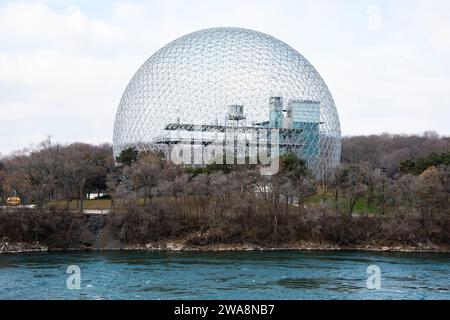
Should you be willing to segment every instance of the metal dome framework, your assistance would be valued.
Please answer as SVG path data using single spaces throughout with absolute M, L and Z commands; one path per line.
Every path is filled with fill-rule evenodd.
M 131 146 L 141 149 L 163 149 L 167 146 L 162 142 L 173 124 L 206 125 L 222 125 L 226 123 L 229 105 L 242 105 L 245 116 L 245 123 L 269 128 L 278 127 L 273 121 L 280 115 L 281 123 L 294 114 L 298 122 L 292 122 L 295 128 L 300 128 L 303 133 L 296 136 L 302 147 L 294 150 L 299 156 L 305 159 L 310 167 L 316 170 L 322 166 L 333 167 L 339 163 L 341 148 L 341 137 L 339 119 L 333 98 L 322 78 L 311 64 L 298 52 L 283 42 L 269 35 L 250 30 L 238 28 L 214 28 L 199 31 L 186 35 L 173 41 L 156 52 L 140 67 L 130 81 L 123 95 L 115 117 L 113 138 L 114 156 L 119 155 L 122 150 Z M 275 112 L 270 103 L 274 97 L 281 97 L 282 109 Z M 282 147 L 281 154 L 293 149 Z

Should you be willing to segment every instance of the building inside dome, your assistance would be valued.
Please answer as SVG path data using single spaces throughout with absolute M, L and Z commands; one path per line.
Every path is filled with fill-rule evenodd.
M 252 30 L 237 28 L 211 28 L 188 34 L 171 42 L 156 52 L 139 68 L 130 81 L 123 95 L 115 117 L 113 139 L 114 155 L 118 156 L 122 150 L 131 147 L 146 150 L 170 151 L 171 146 L 183 144 L 203 148 L 215 142 L 227 143 L 227 132 L 232 129 L 235 140 L 237 131 L 245 134 L 267 130 L 279 130 L 279 154 L 292 152 L 304 160 L 313 171 L 334 167 L 340 162 L 341 138 L 339 119 L 333 98 L 322 78 L 311 64 L 293 48 L 272 36 Z

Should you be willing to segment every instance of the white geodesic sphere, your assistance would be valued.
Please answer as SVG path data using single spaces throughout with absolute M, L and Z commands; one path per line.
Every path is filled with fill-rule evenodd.
M 334 166 L 339 162 L 341 146 L 340 124 L 334 101 L 324 81 L 312 65 L 298 52 L 283 42 L 266 34 L 246 29 L 236 28 L 212 28 L 191 33 L 173 41 L 156 52 L 139 68 L 129 83 L 122 97 L 116 114 L 113 137 L 114 153 L 116 157 L 123 149 L 133 146 L 149 145 L 162 135 L 167 124 L 177 122 L 192 124 L 214 124 L 226 118 L 228 105 L 238 104 L 243 105 L 247 123 L 256 123 L 267 121 L 269 117 L 269 98 L 273 96 L 282 96 L 285 103 L 292 99 L 320 101 L 320 139 L 314 140 L 319 150 L 319 158 L 307 159 L 309 165 L 317 167 L 321 165 Z

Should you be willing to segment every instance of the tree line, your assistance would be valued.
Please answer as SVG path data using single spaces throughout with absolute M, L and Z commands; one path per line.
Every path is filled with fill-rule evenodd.
M 25 149 L 11 154 L 0 159 L 0 203 L 4 203 L 7 197 L 15 195 L 21 198 L 24 204 L 34 204 L 43 209 L 52 200 L 62 200 L 68 208 L 70 202 L 77 201 L 78 206 L 82 211 L 84 199 L 91 193 L 99 193 L 107 190 L 106 182 L 108 173 L 114 170 L 114 160 L 112 154 L 112 148 L 110 144 L 104 144 L 96 146 L 83 143 L 76 143 L 64 145 L 47 140 L 30 149 Z
M 312 175 L 305 162 L 291 153 L 280 158 L 280 170 L 277 175 L 270 177 L 260 175 L 258 165 L 208 165 L 204 167 L 183 167 L 172 164 L 160 154 L 150 152 L 140 153 L 132 148 L 123 151 L 115 164 L 110 144 L 96 146 L 80 143 L 65 145 L 45 141 L 36 148 L 11 154 L 0 159 L 0 196 L 3 200 L 15 191 L 25 203 L 34 203 L 40 208 L 32 214 L 21 216 L 20 228 L 11 228 L 18 216 L 13 214 L 0 215 L 0 234 L 13 238 L 68 243 L 88 243 L 91 236 L 81 225 L 85 224 L 79 216 L 69 214 L 70 202 L 77 202 L 77 211 L 83 212 L 83 204 L 89 193 L 107 193 L 111 198 L 112 213 L 107 216 L 107 223 L 101 235 L 107 239 L 113 238 L 123 243 L 140 243 L 184 236 L 194 245 L 223 242 L 280 243 L 290 241 L 326 241 L 342 244 L 365 244 L 373 241 L 411 243 L 415 244 L 420 242 L 449 243 L 450 235 L 449 195 L 450 191 L 450 172 L 448 162 L 449 138 L 428 133 L 415 136 L 403 136 L 387 135 L 343 138 L 342 164 L 319 177 Z M 413 162 L 414 166 L 404 166 L 407 161 Z

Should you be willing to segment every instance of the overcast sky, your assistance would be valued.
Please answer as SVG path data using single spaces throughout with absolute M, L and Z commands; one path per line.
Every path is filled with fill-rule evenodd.
M 114 1 L 86 0 L 10 1 L 0 0 L 0 153 L 5 154 L 43 140 L 50 134 L 58 142 L 111 142 L 114 116 L 122 94 L 128 82 L 138 67 L 158 49 L 179 36 L 201 29 L 220 26 L 244 27 L 270 34 L 292 46 L 309 60 L 324 78 L 336 102 L 344 135 L 379 133 L 416 133 L 433 130 L 446 135 L 450 135 L 450 0 L 395 0 L 378 1 L 354 0 L 232 1 L 228 0 L 220 1 Z

